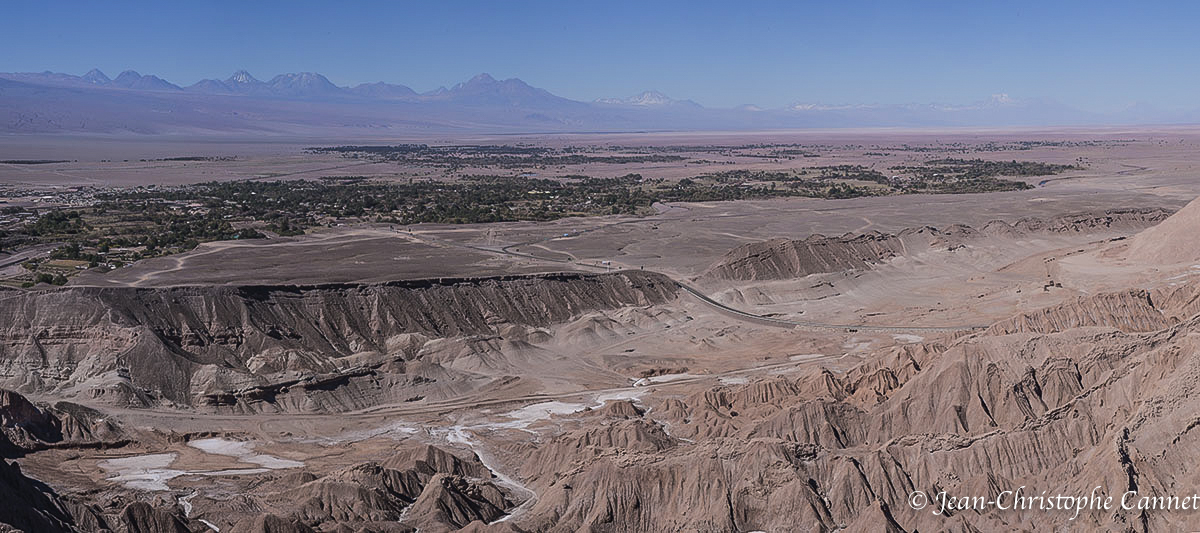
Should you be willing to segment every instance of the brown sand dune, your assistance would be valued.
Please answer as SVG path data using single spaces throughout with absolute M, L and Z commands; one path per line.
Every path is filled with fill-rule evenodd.
M 1200 198 L 1197 198 L 1168 218 L 1155 226 L 1146 230 L 1131 238 L 1125 255 L 1128 260 L 1142 264 L 1155 265 L 1166 265 L 1183 263 L 1196 264 L 1200 262 Z

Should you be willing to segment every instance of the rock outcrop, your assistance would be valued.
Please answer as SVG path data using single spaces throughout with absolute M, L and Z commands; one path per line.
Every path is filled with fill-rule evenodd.
M 111 501 L 109 510 L 101 510 L 98 506 L 84 502 L 79 496 L 61 496 L 48 486 L 23 474 L 17 464 L 0 459 L 0 531 L 17 531 L 29 533 L 101 533 L 108 532 L 131 533 L 192 533 L 195 529 L 189 525 L 187 519 L 173 506 L 155 505 L 142 501 L 121 503 L 119 498 Z
M 843 374 L 817 369 L 791 377 L 763 376 L 744 384 L 720 385 L 682 397 L 657 399 L 644 414 L 626 409 L 577 416 L 577 427 L 531 447 L 519 477 L 540 495 L 529 511 L 514 521 L 520 528 L 542 531 L 819 531 L 1034 530 L 1066 528 L 1168 531 L 1190 527 L 1196 516 L 1192 511 L 1150 512 L 1117 508 L 1105 511 L 1064 512 L 987 510 L 944 514 L 912 509 L 907 498 L 915 491 L 996 499 L 1002 491 L 1023 487 L 1031 493 L 1086 495 L 1096 486 L 1117 498 L 1130 489 L 1146 495 L 1190 494 L 1200 440 L 1196 420 L 1196 383 L 1200 381 L 1200 314 L 1185 315 L 1196 291 L 1175 287 L 1165 291 L 1134 290 L 1102 295 L 1005 321 L 984 332 L 957 338 L 947 344 L 915 343 L 888 348 Z
M 114 404 L 191 406 L 236 404 L 246 398 L 269 401 L 291 389 L 316 395 L 340 387 L 380 387 L 370 376 L 380 372 L 402 373 L 413 352 L 430 339 L 496 335 L 508 325 L 539 327 L 562 322 L 589 312 L 660 304 L 674 298 L 677 286 L 662 275 L 634 271 L 595 275 L 565 274 L 469 279 L 420 280 L 371 285 L 188 287 L 162 288 L 69 288 L 13 294 L 0 309 L 0 385 L 18 390 L 80 394 Z M 348 408 L 332 401 L 321 408 Z
M 319 477 L 308 473 L 292 474 L 268 483 L 257 490 L 254 496 L 270 511 L 238 521 L 235 531 L 304 531 L 307 527 L 325 531 L 334 528 L 375 531 L 454 531 L 473 522 L 494 522 L 514 506 L 513 499 L 494 483 L 492 474 L 475 456 L 463 457 L 433 446 L 419 446 L 398 451 L 397 455 L 383 462 L 360 463 Z
M 75 519 L 70 513 L 66 504 L 48 487 L 23 475 L 17 464 L 0 459 L 0 531 L 4 531 L 6 526 L 20 531 L 37 532 L 75 531 Z
M 1051 333 L 1084 327 L 1110 327 L 1126 332 L 1143 332 L 1163 329 L 1176 322 L 1156 307 L 1149 291 L 1141 290 L 1128 290 L 1083 297 L 1058 305 L 1020 314 L 994 324 L 987 329 L 989 333 L 1002 335 L 1022 332 Z
M 94 446 L 121 443 L 124 438 L 124 431 L 117 423 L 93 409 L 68 402 L 58 402 L 53 406 L 38 406 L 16 392 L 0 389 L 0 456 L 13 457 L 54 446 Z
M 1049 218 L 1023 218 L 1012 224 L 1001 221 L 993 221 L 978 229 L 962 225 L 954 225 L 944 228 L 923 227 L 906 229 L 894 234 L 874 232 L 830 237 L 816 234 L 802 240 L 776 239 L 745 244 L 731 250 L 705 272 L 704 277 L 719 280 L 766 280 L 796 278 L 816 274 L 868 269 L 899 256 L 913 254 L 937 248 L 952 248 L 983 236 L 1001 236 L 1012 237 L 1041 233 L 1073 233 L 1097 231 L 1135 232 L 1166 219 L 1170 213 L 1161 209 L 1122 209 L 1103 212 L 1066 215 Z
M 1066 331 L 1074 328 L 1095 327 L 1113 328 L 1128 333 L 1161 330 L 1200 313 L 1200 288 L 1193 284 L 1153 289 L 1131 289 L 1079 297 L 1061 304 L 1019 314 L 993 324 L 986 331 L 990 334 L 1003 335 L 1022 332 L 1051 333 Z
M 1190 264 L 1200 263 L 1200 247 L 1194 245 L 1197 228 L 1200 228 L 1200 198 L 1194 200 L 1165 220 L 1131 238 L 1125 256 L 1130 260 L 1142 264 L 1165 265 L 1185 263 Z
M 856 269 L 863 269 L 905 253 L 906 245 L 902 236 L 878 233 L 856 235 L 849 234 L 838 237 L 815 235 L 803 240 L 776 239 L 742 245 L 730 251 L 704 275 L 717 279 L 748 280 L 781 279 Z

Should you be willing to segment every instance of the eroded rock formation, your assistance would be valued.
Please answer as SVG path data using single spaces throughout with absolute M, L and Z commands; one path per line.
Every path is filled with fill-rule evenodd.
M 601 275 L 567 274 L 469 279 L 437 279 L 370 285 L 195 287 L 160 288 L 69 288 L 11 295 L 0 310 L 0 385 L 18 390 L 77 394 L 119 405 L 233 406 L 252 401 L 271 403 L 282 408 L 336 410 L 365 405 L 384 383 L 391 388 L 423 376 L 405 377 L 406 367 L 423 345 L 433 339 L 480 337 L 476 342 L 506 342 L 503 332 L 519 343 L 527 333 L 511 326 L 547 326 L 593 311 L 659 304 L 674 298 L 676 285 L 661 275 L 643 272 L 619 272 Z M 348 394 L 333 398 L 323 392 L 342 387 Z
M 730 250 L 705 273 L 704 277 L 719 280 L 774 280 L 850 270 L 864 270 L 899 256 L 913 254 L 936 248 L 951 248 L 984 236 L 1005 236 L 1010 237 L 1040 233 L 1071 233 L 1104 230 L 1137 231 L 1166 219 L 1169 213 L 1160 209 L 1124 209 L 1103 212 L 1066 215 L 1046 219 L 1025 217 L 1012 224 L 1001 221 L 993 221 L 978 229 L 962 225 L 954 225 L 944 228 L 923 227 L 906 229 L 894 234 L 875 232 L 828 237 L 816 234 L 801 240 L 777 239 L 746 244 Z

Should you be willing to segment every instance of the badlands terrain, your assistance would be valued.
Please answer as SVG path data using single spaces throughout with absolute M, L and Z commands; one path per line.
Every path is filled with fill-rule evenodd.
M 637 213 L 467 224 L 326 219 L 298 234 L 204 242 L 187 251 L 144 258 L 110 271 L 83 268 L 63 284 L 0 290 L 0 531 L 259 532 L 423 531 L 1179 531 L 1200 525 L 1200 514 L 1189 509 L 1028 510 L 915 508 L 914 492 L 995 498 L 1022 487 L 1029 494 L 1189 495 L 1200 491 L 1200 409 L 1194 389 L 1200 377 L 1200 200 L 1200 131 L 1182 128 L 1083 131 L 813 132 L 521 136 L 357 142 L 581 147 L 611 159 L 504 169 L 548 178 L 641 176 L 678 180 L 725 170 L 785 172 L 849 164 L 883 171 L 945 158 L 1063 165 L 1056 174 L 1010 177 L 1022 186 L 966 194 L 878 193 L 849 198 L 809 197 L 657 202 Z M 348 178 L 397 183 L 431 178 L 451 183 L 490 169 L 353 158 L 305 149 L 340 142 L 78 139 L 24 137 L 0 141 L 0 193 L 17 210 L 78 208 L 89 196 L 136 185 Z M 52 250 L 43 243 L 1 251 L 0 266 L 13 269 Z M 681 159 L 619 159 L 668 147 Z M 760 152 L 784 143 L 811 156 L 785 157 Z

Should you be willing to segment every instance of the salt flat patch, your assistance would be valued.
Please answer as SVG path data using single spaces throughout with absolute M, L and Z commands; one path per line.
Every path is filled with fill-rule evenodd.
M 111 473 L 116 473 L 108 480 L 122 483 L 131 488 L 152 491 L 168 491 L 167 480 L 187 474 L 185 471 L 168 468 L 179 455 L 175 453 L 161 453 L 103 460 L 97 463 L 99 467 Z
M 607 402 L 612 401 L 630 400 L 637 401 L 646 392 L 631 389 L 615 391 L 597 395 L 593 404 L 553 401 L 542 402 L 529 405 L 500 415 L 512 419 L 512 422 L 491 423 L 484 425 L 488 428 L 524 429 L 540 420 L 546 420 L 555 415 L 567 415 L 583 411 L 589 408 L 595 409 L 602 408 Z
M 640 387 L 658 383 L 665 383 L 678 380 L 698 378 L 703 376 L 685 373 L 678 373 L 676 374 L 666 374 L 639 379 L 633 383 L 635 387 Z
M 178 502 L 180 506 L 183 509 L 185 518 L 190 518 L 193 507 L 191 500 L 199 495 L 199 491 L 194 491 L 189 495 L 178 498 Z
M 302 467 L 305 463 L 264 454 L 258 454 L 253 451 L 255 443 L 218 438 L 211 438 L 192 441 L 188 443 L 189 446 L 211 454 L 235 457 L 243 462 L 259 465 L 267 469 L 282 469 Z M 246 469 L 242 469 L 242 473 L 246 473 Z
M 910 334 L 893 334 L 892 336 L 894 340 L 907 344 L 922 342 L 924 339 L 924 337 L 918 335 Z
M 443 437 L 448 442 L 462 444 L 472 448 L 475 444 L 474 440 L 469 432 L 469 428 L 462 426 L 455 426 L 445 431 Z M 433 434 L 443 433 L 441 431 L 434 431 Z
M 537 419 L 544 418 L 557 414 L 570 414 L 581 410 L 585 407 L 583 404 L 554 401 L 547 401 L 526 406 L 509 412 L 503 415 L 512 418 L 522 419 L 529 418 Z
M 638 401 L 647 392 L 639 390 L 626 389 L 628 390 L 620 390 L 598 395 L 596 397 L 597 404 L 591 406 L 594 408 L 599 408 L 609 401 L 614 401 L 629 400 Z
M 859 352 L 868 350 L 872 343 L 873 342 L 869 341 L 864 341 L 856 342 L 852 341 L 844 344 L 842 347 L 850 352 Z
M 789 356 L 789 361 L 804 361 L 816 359 L 820 358 L 825 357 L 824 354 L 800 354 L 796 355 Z
M 203 471 L 190 471 L 168 468 L 178 457 L 177 453 L 162 453 L 101 460 L 97 464 L 100 468 L 113 474 L 108 480 L 121 483 L 130 488 L 152 491 L 169 491 L 168 480 L 187 475 L 208 476 L 246 475 L 265 473 L 272 470 L 299 467 L 304 463 L 253 452 L 253 443 L 214 438 L 190 442 L 189 446 L 211 454 L 235 457 L 242 462 L 260 465 L 261 468 L 240 468 Z M 181 506 L 190 514 L 192 494 L 185 500 L 181 498 Z

